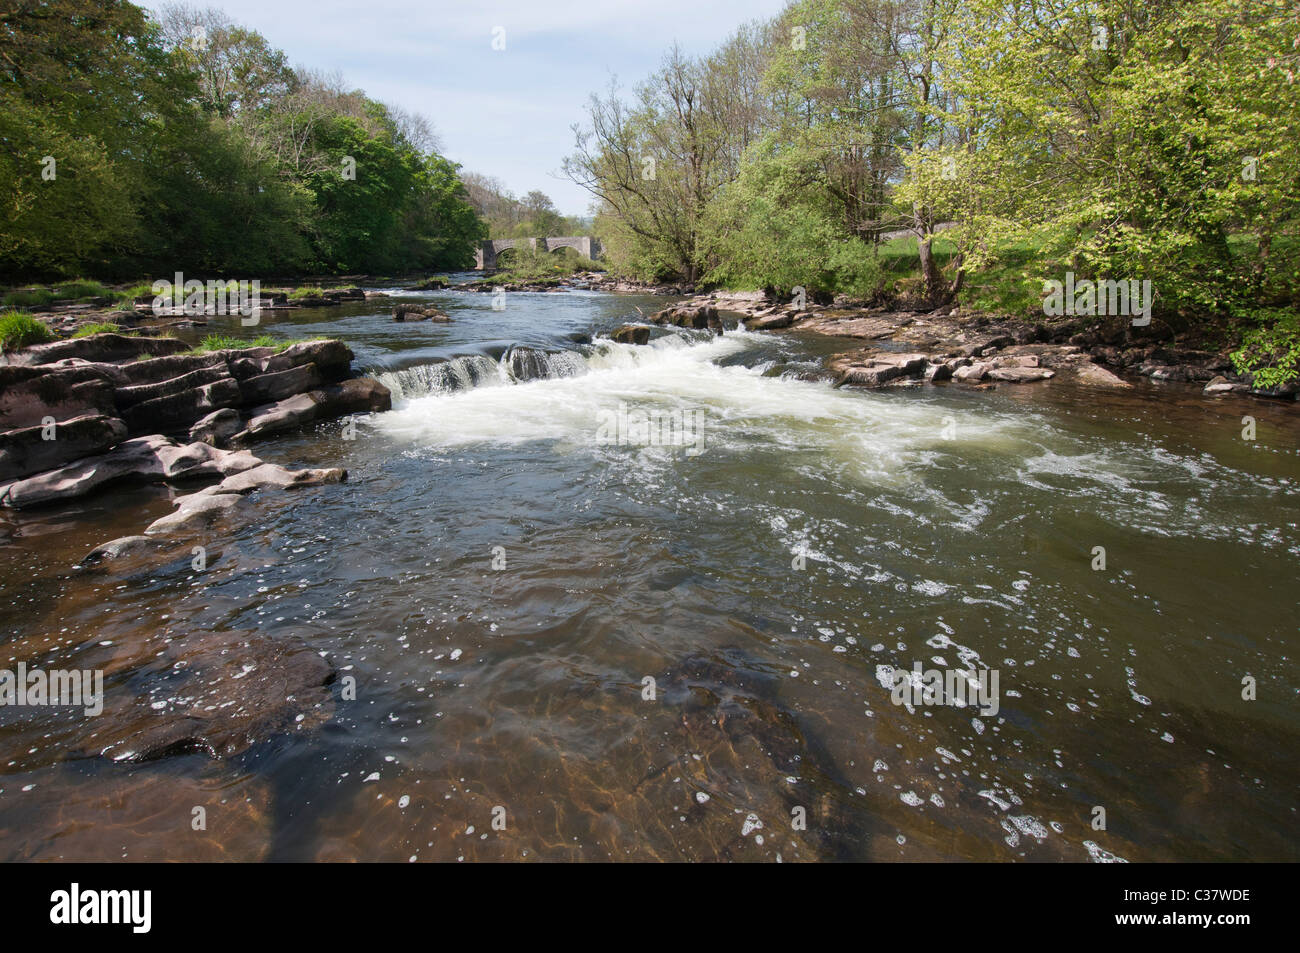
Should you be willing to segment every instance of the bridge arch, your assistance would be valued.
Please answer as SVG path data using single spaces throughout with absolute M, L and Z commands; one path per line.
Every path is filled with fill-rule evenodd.
M 500 239 L 484 241 L 476 252 L 476 260 L 475 269 L 480 270 L 491 270 L 496 268 L 498 257 L 504 250 L 526 246 L 535 251 L 539 248 L 548 253 L 564 247 L 573 248 L 585 257 L 593 260 L 601 254 L 600 242 L 590 236 L 566 236 L 541 239 L 532 238 L 510 239 Z

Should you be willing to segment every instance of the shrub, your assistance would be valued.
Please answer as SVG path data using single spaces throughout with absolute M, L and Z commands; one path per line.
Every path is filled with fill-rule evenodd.
M 1252 375 L 1253 386 L 1264 389 L 1280 386 L 1300 377 L 1300 314 L 1282 309 L 1267 309 L 1255 315 L 1258 326 L 1247 329 L 1242 336 L 1240 347 L 1231 354 L 1231 360 L 1239 373 Z

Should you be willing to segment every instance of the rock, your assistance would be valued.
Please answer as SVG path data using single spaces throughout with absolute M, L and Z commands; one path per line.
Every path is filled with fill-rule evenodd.
M 259 405 L 269 403 L 319 387 L 324 381 L 314 363 L 306 363 L 283 370 L 258 375 L 239 381 L 240 404 L 252 404 Z
M 232 377 L 224 377 L 214 382 L 149 400 L 125 409 L 123 414 L 131 433 L 140 435 L 187 431 L 193 423 L 217 409 L 236 406 L 243 402 L 240 387 Z
M 867 387 L 879 387 L 894 379 L 911 376 L 922 372 L 928 362 L 924 354 L 895 354 L 881 351 L 864 364 L 853 364 L 844 369 L 835 386 L 853 385 Z
M 299 342 L 278 353 L 270 352 L 264 355 L 257 354 L 250 363 L 233 356 L 229 360 L 232 375 L 241 380 L 263 374 L 277 372 L 307 364 L 314 364 L 324 381 L 333 383 L 346 378 L 351 373 L 352 351 L 341 341 L 331 339 Z
M 172 378 L 153 382 L 118 387 L 114 395 L 118 407 L 125 409 L 148 401 L 171 396 L 228 378 L 230 374 L 224 362 L 218 360 L 211 365 L 199 368 Z
M 354 413 L 385 411 L 391 409 L 391 392 L 377 381 L 369 378 L 355 378 L 256 408 L 251 411 L 244 430 L 233 439 L 243 442 L 295 429 L 318 419 L 328 419 Z
M 243 502 L 243 497 L 237 493 L 195 493 L 176 498 L 177 511 L 154 521 L 145 530 L 145 536 L 162 535 L 206 527 L 225 515 L 233 508 Z
M 968 357 L 983 356 L 997 349 L 1010 346 L 1014 343 L 1013 336 L 1006 334 L 983 338 L 976 342 L 971 343 L 963 348 L 962 355 Z
M 1176 366 L 1154 365 L 1149 364 L 1141 366 L 1140 373 L 1144 376 L 1148 376 L 1155 380 L 1178 382 L 1187 382 L 1189 378 L 1186 366 Z
M 977 383 L 985 378 L 992 369 L 992 365 L 988 363 L 974 363 L 956 369 L 953 374 L 953 380 L 962 383 Z
M 1022 383 L 1039 381 L 1049 379 L 1056 375 L 1052 370 L 1034 367 L 996 367 L 988 371 L 987 376 L 993 380 L 1015 383 Z
M 206 443 L 215 447 L 225 447 L 233 437 L 244 429 L 243 420 L 235 409 L 225 408 L 207 415 L 192 426 L 189 432 L 189 440 Z
M 658 324 L 667 324 L 682 327 L 697 329 L 705 329 L 709 327 L 711 322 L 720 327 L 720 317 L 716 307 L 709 305 L 699 306 L 678 306 L 665 309 L 651 316 L 650 320 Z
M 79 561 L 81 566 L 94 565 L 104 561 L 115 560 L 157 550 L 160 545 L 158 539 L 143 535 L 135 535 L 118 538 L 98 545 Z
M 112 864 L 124 861 L 164 863 L 176 860 L 177 805 L 185 805 L 182 820 L 191 819 L 192 808 L 203 807 L 206 827 L 196 832 L 185 823 L 184 857 L 187 861 L 208 863 L 259 862 L 266 860 L 276 836 L 271 786 L 261 779 L 242 772 L 229 775 L 212 771 L 168 774 L 164 783 L 160 771 L 101 771 L 90 789 L 79 766 L 84 763 L 71 759 L 65 767 L 40 772 L 37 790 L 43 791 L 43 803 L 34 811 L 26 812 L 23 825 L 11 825 L 6 831 L 6 861 Z
M 0 504 L 18 509 L 79 497 L 105 484 L 121 480 L 144 483 L 171 482 L 190 478 L 226 476 L 260 465 L 262 461 L 247 452 L 225 451 L 197 442 L 182 446 L 162 436 L 155 435 L 124 441 L 105 453 L 85 458 L 58 469 L 45 472 L 0 486 Z
M 199 752 L 214 758 L 231 757 L 278 732 L 307 729 L 324 723 L 332 712 L 332 698 L 327 687 L 335 675 L 331 666 L 299 637 L 271 637 L 254 632 L 199 632 L 167 642 L 159 660 L 132 683 L 143 685 L 137 698 L 107 704 L 82 745 L 114 761 L 142 762 L 179 754 Z M 152 707 L 158 698 L 166 698 L 169 704 L 160 711 Z
M 398 304 L 393 306 L 393 317 L 395 321 L 432 320 L 442 322 L 450 322 L 451 318 L 446 313 L 435 307 L 429 306 L 406 304 Z
M 0 366 L 0 428 L 11 429 L 39 425 L 49 416 L 59 421 L 87 415 L 117 416 L 117 408 L 114 398 L 114 382 L 104 373 L 94 367 L 73 366 L 50 369 L 46 367 L 20 367 Z
M 1096 364 L 1081 364 L 1076 370 L 1077 380 L 1081 383 L 1092 386 L 1107 387 L 1127 389 L 1133 386 L 1112 372 Z
M 270 488 L 284 489 L 344 482 L 347 477 L 347 471 L 339 468 L 290 470 L 275 464 L 264 463 L 260 465 L 225 478 L 218 484 L 200 491 L 198 495 L 245 494 L 257 489 Z
M 624 325 L 616 330 L 612 335 L 612 339 L 617 342 L 635 345 L 644 345 L 648 343 L 650 329 L 644 326 Z
M 143 355 L 156 356 L 174 354 L 189 350 L 188 345 L 176 339 L 127 336 L 111 333 L 103 333 L 80 338 L 74 338 L 32 346 L 0 356 L 0 362 L 12 365 L 38 366 L 69 358 L 77 358 L 94 362 L 121 363 Z
M 1023 354 L 1019 355 L 1005 355 L 994 360 L 994 367 L 1021 367 L 1036 368 L 1040 366 L 1040 359 L 1038 355 L 1034 354 Z
M 768 331 L 786 328 L 792 325 L 795 319 L 794 314 L 786 312 L 774 314 L 766 317 L 752 319 L 747 326 L 747 330 L 758 331 Z
M 101 415 L 85 415 L 56 423 L 49 431 L 41 425 L 0 432 L 0 480 L 14 480 L 57 467 L 77 459 L 103 452 L 127 438 L 127 426 L 120 418 Z M 45 439 L 52 434 L 54 439 Z
M 317 402 L 309 394 L 301 394 L 272 404 L 255 408 L 251 411 L 244 430 L 231 439 L 238 442 L 295 429 L 315 419 L 318 411 Z
M 934 383 L 951 379 L 953 375 L 953 368 L 946 363 L 931 363 L 926 368 L 924 374 L 924 378 L 927 382 Z

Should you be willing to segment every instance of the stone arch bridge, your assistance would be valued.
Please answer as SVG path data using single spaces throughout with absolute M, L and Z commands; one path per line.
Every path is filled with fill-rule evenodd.
M 589 236 L 572 236 L 568 237 L 504 239 L 484 241 L 476 252 L 476 270 L 490 270 L 496 268 L 498 255 L 510 248 L 527 247 L 535 251 L 540 249 L 548 253 L 564 248 L 573 248 L 587 258 L 594 259 L 602 252 L 599 241 Z

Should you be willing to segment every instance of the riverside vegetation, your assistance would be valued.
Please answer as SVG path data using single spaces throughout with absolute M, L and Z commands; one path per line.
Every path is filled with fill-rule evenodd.
M 1231 354 L 1234 368 L 1267 389 L 1296 381 L 1300 356 L 1300 191 L 1300 101 L 1294 82 L 1300 63 L 1300 12 L 1285 0 L 1040 0 L 797 0 L 772 20 L 745 25 L 708 56 L 690 57 L 676 49 L 628 96 L 615 88 L 594 97 L 566 170 L 598 200 L 597 228 L 614 270 L 646 280 L 695 282 L 731 290 L 809 291 L 884 307 L 960 309 L 1003 317 L 1042 320 L 1044 283 L 1066 277 L 1150 281 L 1155 293 L 1152 337 Z

